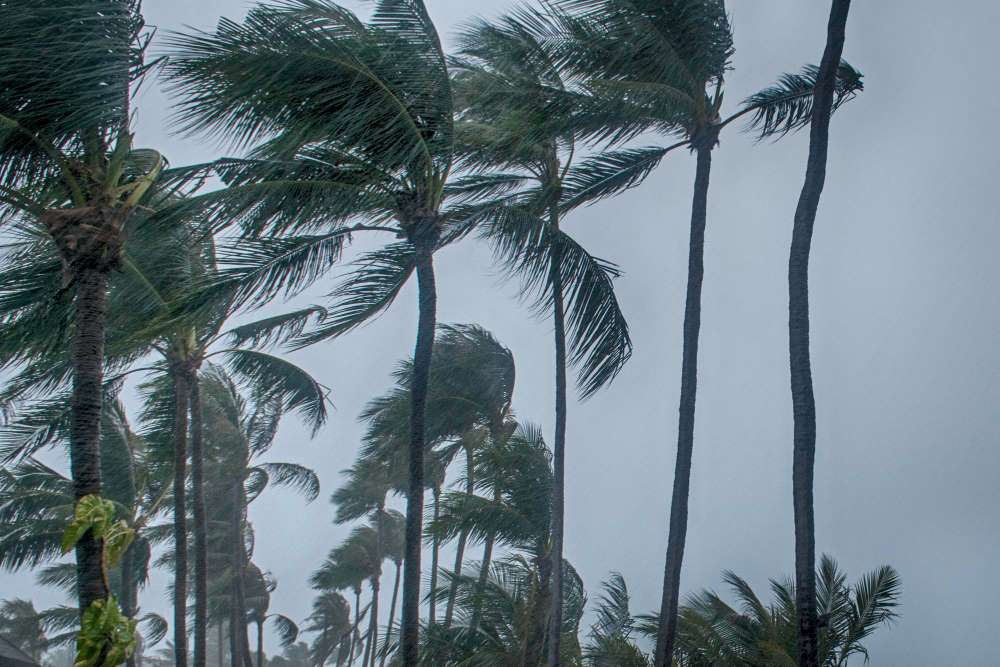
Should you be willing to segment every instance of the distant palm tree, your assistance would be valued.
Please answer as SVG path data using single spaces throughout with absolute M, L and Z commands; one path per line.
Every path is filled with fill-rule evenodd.
M 579 104 L 577 90 L 552 107 L 576 110 L 577 135 L 618 144 L 649 130 L 679 139 L 669 146 L 608 151 L 591 160 L 578 192 L 607 196 L 642 182 L 671 151 L 686 147 L 697 155 L 691 217 L 686 302 L 684 317 L 678 440 L 661 611 L 664 626 L 657 640 L 656 666 L 667 667 L 674 640 L 681 570 L 687 527 L 687 511 L 693 448 L 707 203 L 712 155 L 722 129 L 739 119 L 749 117 L 748 129 L 759 131 L 761 136 L 779 136 L 809 123 L 817 71 L 808 67 L 799 75 L 783 75 L 778 84 L 745 100 L 739 112 L 723 117 L 724 81 L 734 50 L 731 29 L 723 0 L 555 0 L 553 16 L 529 14 L 536 31 L 551 40 L 553 28 L 561 35 L 557 61 L 583 82 L 587 105 Z M 846 64 L 837 62 L 836 106 L 851 98 L 860 87 L 860 75 Z M 550 655 L 549 666 L 558 664 Z
M 790 375 L 794 423 L 793 489 L 794 507 L 796 576 L 799 617 L 799 640 L 798 662 L 801 667 L 817 667 L 818 637 L 819 629 L 815 601 L 815 539 L 813 489 L 816 439 L 816 419 L 809 346 L 809 313 L 808 270 L 813 228 L 825 179 L 831 115 L 840 102 L 837 76 L 844 46 L 850 0 L 834 0 L 832 4 L 826 45 L 816 79 L 810 126 L 810 146 L 805 179 L 795 213 L 788 273 L 789 297 L 789 343 Z
M 72 380 L 70 457 L 75 499 L 100 492 L 100 426 L 103 391 L 103 358 L 109 273 L 120 266 L 123 229 L 164 166 L 159 153 L 133 147 L 130 100 L 135 86 L 150 68 L 142 58 L 148 40 L 138 0 L 55 0 L 45 3 L 17 0 L 5 4 L 0 30 L 0 87 L 5 91 L 0 102 L 0 225 L 27 228 L 43 237 L 56 252 L 61 270 L 56 281 L 44 284 L 32 276 L 23 276 L 47 297 L 28 303 L 6 301 L 0 319 L 5 333 L 0 348 L 0 363 L 27 366 L 60 358 Z M 88 534 L 75 546 L 79 575 L 78 595 L 80 612 L 107 595 L 100 573 L 100 547 Z M 7 273 L 0 284 L 0 295 L 21 288 L 15 274 Z M 50 307 L 70 299 L 74 307 L 68 310 Z M 70 330 L 71 347 L 60 345 Z M 73 313 L 67 321 L 57 315 Z
M 24 599 L 14 598 L 0 602 L 0 637 L 12 642 L 19 648 L 31 657 L 37 664 L 41 664 L 42 656 L 48 644 L 40 614 L 36 611 L 32 602 Z
M 313 665 L 324 665 L 333 660 L 337 666 L 347 664 L 348 654 L 356 632 L 357 622 L 352 624 L 350 616 L 350 605 L 340 594 L 333 591 L 323 591 L 314 599 L 311 614 L 307 619 L 306 631 L 318 634 L 310 646 L 310 654 Z
M 286 648 L 292 646 L 297 640 L 299 633 L 299 628 L 291 618 L 282 614 L 274 613 L 269 613 L 271 595 L 277 586 L 277 582 L 269 573 L 265 573 L 252 564 L 248 567 L 247 580 L 247 603 L 249 620 L 257 627 L 257 667 L 264 667 L 264 626 L 270 620 L 279 635 L 280 645 Z

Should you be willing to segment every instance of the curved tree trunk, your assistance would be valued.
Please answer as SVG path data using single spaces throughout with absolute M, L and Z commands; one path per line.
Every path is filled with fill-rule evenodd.
M 204 488 L 204 436 L 202 404 L 198 375 L 195 371 L 189 378 L 190 388 L 191 436 L 191 464 L 194 541 L 194 597 L 195 605 L 194 628 L 193 667 L 205 667 L 207 659 L 207 636 L 208 626 L 207 611 L 208 603 L 207 580 L 207 531 Z
M 425 411 L 436 324 L 436 289 L 433 262 L 433 255 L 437 242 L 437 232 L 422 231 L 414 243 L 416 254 L 416 268 L 418 284 L 419 315 L 411 384 L 410 442 L 409 453 L 409 479 L 405 531 L 405 554 L 402 603 L 401 653 L 403 667 L 416 667 L 419 661 L 419 609 L 421 570 L 420 559 L 422 545 L 424 486 Z
M 567 366 L 564 299 L 561 266 L 562 254 L 557 235 L 554 236 L 550 273 L 550 280 L 553 292 L 553 312 L 556 365 L 555 433 L 553 455 L 553 491 L 551 511 L 551 546 L 549 571 L 551 578 L 552 596 L 546 596 L 550 602 L 547 665 L 553 667 L 560 665 L 562 625 L 564 514 L 565 470 L 565 449 L 567 414 Z M 559 217 L 557 204 L 550 207 L 550 225 L 555 232 L 559 230 Z
M 444 624 L 446 628 L 451 627 L 458 589 L 458 580 L 462 573 L 464 558 L 468 537 L 468 529 L 463 529 L 460 533 L 457 546 L 452 580 L 446 610 Z M 467 462 L 466 485 L 465 494 L 469 496 L 474 494 L 475 473 L 474 464 L 474 453 L 471 447 L 466 447 Z
M 101 495 L 101 481 L 100 430 L 103 402 L 103 372 L 108 276 L 107 272 L 92 268 L 83 268 L 75 273 L 75 332 L 72 343 L 71 356 L 73 371 L 73 385 L 71 401 L 70 456 L 75 501 L 89 495 Z M 95 601 L 108 596 L 102 574 L 101 546 L 88 532 L 75 545 L 79 607 L 81 615 Z
M 388 648 L 392 634 L 399 589 L 401 570 L 401 563 L 395 563 L 395 572 L 394 583 L 385 642 L 386 646 L 386 650 L 382 652 L 380 666 L 385 667 L 388 654 Z
M 683 330 L 682 370 L 679 415 L 678 440 L 669 525 L 669 534 L 660 615 L 660 623 L 654 664 L 658 667 L 670 667 L 677 627 L 677 615 L 681 569 L 686 538 L 689 492 L 694 433 L 697 380 L 697 361 L 701 314 L 701 298 L 704 268 L 703 264 L 705 231 L 707 215 L 707 199 L 711 168 L 711 151 L 715 143 L 713 138 L 697 147 L 697 163 L 691 219 L 686 303 Z
M 825 181 L 830 121 L 837 73 L 843 51 L 850 0 L 833 0 L 828 27 L 827 42 L 817 78 L 811 123 L 810 146 L 805 179 L 795 214 L 789 261 L 789 343 L 790 377 L 794 419 L 793 494 L 795 537 L 796 604 L 798 615 L 798 667 L 818 667 L 818 625 L 816 601 L 813 483 L 816 440 L 816 415 L 810 362 L 808 272 L 812 235 L 818 206 Z
M 432 539 L 432 557 L 431 562 L 430 593 L 428 601 L 429 621 L 430 626 L 436 624 L 436 594 L 438 578 L 440 541 L 436 534 Z M 440 509 L 440 505 L 441 485 L 435 485 L 433 489 L 433 518 L 435 523 L 439 519 Z
M 188 667 L 186 614 L 187 596 L 187 572 L 188 568 L 186 486 L 189 388 L 185 372 L 181 369 L 175 367 L 171 371 L 175 404 L 174 409 L 174 478 L 173 482 L 174 502 L 174 534 L 175 568 L 173 604 L 174 608 L 174 647 L 176 667 Z

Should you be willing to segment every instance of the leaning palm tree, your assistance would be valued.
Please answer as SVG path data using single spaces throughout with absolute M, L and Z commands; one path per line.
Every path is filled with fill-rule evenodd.
M 135 149 L 130 128 L 130 99 L 134 88 L 150 68 L 142 59 L 147 41 L 139 0 L 55 0 L 45 3 L 17 0 L 3 4 L 0 30 L 0 126 L 0 224 L 18 224 L 30 227 L 56 249 L 62 269 L 62 280 L 42 287 L 52 300 L 11 306 L 2 316 L 5 335 L 0 348 L 0 363 L 24 365 L 61 355 L 67 359 L 73 383 L 70 457 L 75 498 L 101 493 L 100 434 L 107 283 L 110 273 L 120 265 L 122 230 L 162 168 L 162 158 L 154 151 Z M 107 595 L 101 575 L 100 547 L 88 534 L 76 544 L 80 613 Z M 71 320 L 57 320 L 52 304 L 72 300 Z M 67 328 L 72 331 L 69 351 L 50 345 L 61 339 Z M 0 293 L 12 285 L 2 284 Z
M 253 147 L 248 158 L 220 163 L 219 172 L 229 186 L 196 202 L 223 225 L 236 221 L 251 235 L 285 235 L 280 239 L 244 246 L 243 282 L 248 292 L 269 295 L 307 284 L 330 267 L 351 235 L 363 232 L 387 234 L 398 240 L 362 257 L 359 268 L 338 291 L 331 318 L 298 340 L 304 345 L 339 336 L 386 309 L 415 272 L 419 311 L 412 378 L 407 536 L 402 599 L 402 641 L 406 665 L 415 665 L 418 653 L 421 542 L 423 511 L 426 392 L 433 350 L 436 309 L 434 254 L 441 246 L 460 237 L 451 224 L 461 212 L 445 208 L 446 186 L 454 165 L 453 99 L 446 61 L 438 35 L 421 0 L 378 0 L 367 23 L 330 0 L 292 0 L 254 8 L 242 23 L 223 20 L 214 32 L 173 37 L 169 75 L 180 98 L 180 122 L 189 131 L 214 133 L 240 147 Z
M 553 515 L 550 556 L 553 579 L 550 648 L 558 656 L 562 587 L 561 568 L 554 565 L 563 561 L 566 427 L 567 417 L 567 366 L 570 360 L 580 365 L 579 383 L 584 399 L 615 378 L 630 357 L 632 348 L 626 321 L 613 290 L 616 267 L 592 255 L 563 229 L 564 214 L 598 196 L 597 192 L 581 193 L 572 185 L 586 176 L 575 163 L 574 115 L 570 113 L 555 117 L 544 112 L 547 100 L 565 95 L 568 86 L 548 43 L 515 15 L 491 23 L 476 21 L 460 35 L 459 57 L 453 59 L 454 85 L 463 104 L 462 120 L 456 127 L 465 166 L 471 173 L 452 187 L 468 200 L 481 232 L 506 268 L 525 283 L 526 291 L 535 295 L 535 310 L 551 314 L 554 327 L 555 362 L 555 405 Z
M 347 653 L 355 632 L 356 623 L 352 624 L 350 616 L 350 606 L 346 599 L 335 591 L 324 591 L 314 599 L 311 613 L 307 619 L 306 631 L 317 634 L 310 645 L 309 654 L 314 665 L 324 665 L 333 660 L 338 667 L 347 663 Z
M 827 42 L 817 75 L 812 106 L 810 144 L 805 180 L 795 213 L 788 273 L 789 297 L 789 350 L 791 390 L 793 402 L 794 433 L 793 487 L 795 534 L 796 585 L 799 619 L 799 640 L 798 663 L 803 667 L 817 667 L 818 621 L 815 605 L 815 539 L 813 489 L 816 437 L 816 417 L 812 381 L 809 342 L 808 266 L 813 229 L 825 178 L 831 114 L 839 103 L 837 73 L 843 50 L 850 0 L 833 0 L 829 22 Z
M 552 41 L 553 30 L 560 35 L 557 60 L 582 84 L 582 89 L 550 103 L 553 110 L 573 110 L 579 135 L 615 144 L 651 131 L 678 139 L 667 147 L 633 148 L 605 152 L 588 161 L 578 191 L 592 200 L 641 183 L 670 152 L 686 147 L 697 156 L 691 216 L 687 284 L 683 329 L 678 439 L 661 610 L 663 627 L 657 641 L 656 666 L 667 666 L 675 634 L 681 568 L 687 528 L 687 512 L 694 431 L 707 201 L 713 151 L 725 126 L 748 117 L 747 128 L 765 136 L 779 136 L 810 122 L 817 70 L 809 66 L 799 75 L 783 75 L 778 84 L 746 99 L 739 110 L 727 117 L 723 115 L 724 81 L 734 51 L 732 33 L 723 0 L 555 0 L 554 16 L 530 15 L 536 31 Z M 850 99 L 861 86 L 860 75 L 847 64 L 836 62 L 836 107 Z

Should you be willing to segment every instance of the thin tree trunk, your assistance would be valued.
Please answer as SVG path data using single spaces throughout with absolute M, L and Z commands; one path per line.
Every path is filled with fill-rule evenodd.
M 552 264 L 550 268 L 550 278 L 553 294 L 553 312 L 556 366 L 555 433 L 553 455 L 553 490 L 551 510 L 551 537 L 550 570 L 552 593 L 550 600 L 547 666 L 558 667 L 560 663 L 562 624 L 564 516 L 565 466 L 565 451 L 567 412 L 567 369 L 564 298 L 561 268 L 562 253 L 558 235 L 559 223 L 558 205 L 554 204 L 550 208 L 550 226 L 553 232 Z
M 419 303 L 419 317 L 411 383 L 410 439 L 409 458 L 409 484 L 407 502 L 405 532 L 405 554 L 402 605 L 401 651 L 403 667 L 416 667 L 419 661 L 419 607 L 421 574 L 422 522 L 424 483 L 425 414 L 430 368 L 432 360 L 436 321 L 436 289 L 433 262 L 433 254 L 437 241 L 437 233 L 423 230 L 415 242 Z
M 174 410 L 174 478 L 173 482 L 174 502 L 174 540 L 175 556 L 174 591 L 174 641 L 175 663 L 177 667 L 188 667 L 187 642 L 187 626 L 186 622 L 188 553 L 187 546 L 187 518 L 186 495 L 189 388 L 184 370 L 176 367 L 171 371 L 175 403 Z
M 429 625 L 436 625 L 436 594 L 438 578 L 440 541 L 436 533 L 432 539 L 432 553 L 431 566 L 430 593 L 428 601 L 429 613 Z M 433 489 L 433 518 L 435 523 L 438 521 L 440 512 L 440 505 L 441 485 L 435 485 Z
M 680 577 L 687 530 L 688 504 L 693 446 L 697 381 L 697 362 L 701 315 L 701 298 L 704 269 L 703 262 L 708 193 L 711 167 L 711 152 L 715 142 L 714 137 L 697 147 L 697 162 L 691 220 L 686 303 L 683 330 L 682 369 L 677 450 L 670 514 L 668 543 L 660 615 L 660 623 L 654 664 L 658 667 L 670 667 L 676 634 Z
M 369 630 L 364 657 L 362 663 L 363 667 L 374 667 L 375 661 L 378 637 L 378 616 L 380 585 L 380 575 L 376 575 L 371 582 L 372 596 L 372 600 L 369 612 L 370 616 L 369 621 Z
M 218 658 L 218 667 L 224 667 L 224 648 L 223 644 L 224 640 L 223 626 L 223 622 L 220 620 L 217 625 Z
M 264 639 L 263 641 L 264 624 L 263 619 L 257 619 L 257 667 L 263 667 L 264 663 Z
M 398 596 L 401 573 L 401 564 L 397 562 L 395 565 L 395 573 L 393 589 L 385 643 L 387 648 L 382 654 L 380 666 L 385 667 L 388 654 L 388 648 L 392 633 Z
M 789 261 L 789 342 L 790 380 L 794 416 L 793 495 L 795 534 L 796 601 L 798 621 L 798 663 L 800 667 L 818 667 L 818 623 L 816 605 L 814 503 L 813 486 L 816 439 L 816 418 L 809 345 L 809 315 L 808 270 L 813 229 L 821 195 L 825 182 L 830 120 L 837 73 L 843 51 L 850 0 L 833 0 L 828 27 L 827 42 L 817 78 L 811 123 L 810 146 L 805 179 L 795 214 Z
M 121 560 L 121 609 L 123 616 L 129 619 L 133 619 L 136 612 L 137 602 L 135 593 L 134 554 L 134 543 L 126 550 Z M 126 667 L 136 667 L 136 657 L 134 651 L 126 660 Z
M 104 346 L 107 305 L 107 272 L 92 268 L 84 268 L 76 272 L 76 300 L 75 331 L 72 346 L 73 385 L 71 403 L 70 459 L 75 501 L 87 496 L 101 494 L 100 428 L 102 415 Z M 101 546 L 88 531 L 76 544 L 75 551 L 77 566 L 77 588 L 81 615 L 96 600 L 106 598 L 108 594 L 102 575 Z
M 237 625 L 232 630 L 236 635 L 243 667 L 254 667 L 250 651 L 246 619 L 246 601 L 244 584 L 245 560 L 245 549 L 243 537 L 243 520 L 245 509 L 245 503 L 242 485 L 242 479 L 234 485 L 233 540 L 232 562 L 235 598 L 235 610 L 234 619 Z
M 351 635 L 350 643 L 348 665 L 353 664 L 355 652 L 356 641 L 360 624 L 360 587 L 355 590 L 355 620 Z
M 483 557 L 477 583 L 477 598 L 474 604 L 473 614 L 470 624 L 470 632 L 473 634 L 477 631 L 481 615 L 481 610 L 479 598 L 485 589 L 487 583 L 495 541 L 495 535 L 491 533 L 486 537 L 484 548 Z
M 453 576 L 446 608 L 444 624 L 447 629 L 451 626 L 457 595 L 459 578 L 462 572 L 465 552 L 468 538 L 468 529 L 463 529 L 460 533 L 457 546 Z M 467 496 L 474 495 L 474 453 L 471 447 L 466 447 L 467 462 L 466 485 L 465 491 Z
M 207 531 L 204 488 L 204 434 L 201 393 L 197 370 L 189 376 L 190 390 L 191 436 L 191 460 L 193 517 L 194 525 L 194 594 L 195 602 L 193 667 L 205 667 L 207 659 L 208 602 L 207 565 Z

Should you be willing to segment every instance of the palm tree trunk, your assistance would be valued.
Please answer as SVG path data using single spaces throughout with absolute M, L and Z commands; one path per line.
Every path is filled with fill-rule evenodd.
M 378 616 L 380 585 L 380 575 L 377 575 L 371 579 L 372 600 L 370 610 L 368 639 L 362 663 L 363 667 L 374 667 L 375 663 L 378 635 Z
M 431 564 L 430 595 L 428 600 L 429 614 L 429 624 L 433 626 L 436 622 L 436 594 L 438 578 L 440 541 L 437 535 L 434 535 L 432 539 L 432 555 Z M 434 486 L 433 491 L 433 516 L 435 524 L 439 518 L 441 487 L 439 484 Z
M 495 535 L 491 532 L 485 540 L 483 557 L 477 583 L 477 594 L 472 617 L 470 624 L 470 631 L 473 635 L 478 628 L 479 622 L 481 616 L 480 597 L 485 589 L 487 583 L 495 541 Z
M 223 626 L 223 622 L 220 620 L 217 625 L 218 660 L 218 667 L 224 667 L 224 648 L 223 644 L 224 640 Z
M 242 667 L 243 664 L 237 631 L 238 622 L 237 618 L 236 589 L 235 576 L 231 585 L 231 598 L 229 626 L 230 662 L 231 667 Z
M 184 370 L 174 366 L 171 371 L 175 403 L 174 410 L 174 477 L 173 481 L 174 503 L 174 538 L 175 562 L 173 603 L 174 607 L 174 647 L 176 667 L 187 667 L 187 628 L 186 621 L 188 556 L 187 541 L 187 518 L 186 495 L 189 388 Z
M 553 234 L 553 240 L 550 278 L 553 294 L 553 311 L 556 365 L 555 433 L 553 455 L 553 493 L 551 509 L 551 539 L 550 570 L 552 593 L 550 600 L 547 667 L 558 667 L 560 663 L 562 624 L 564 511 L 565 471 L 565 449 L 567 414 L 567 369 L 564 298 L 561 265 L 562 254 L 558 236 L 559 222 L 558 206 L 554 203 L 550 208 L 550 224 Z
M 348 664 L 353 664 L 354 660 L 356 640 L 360 623 L 360 588 L 355 589 L 355 619 L 351 634 Z
M 421 573 L 422 523 L 424 480 L 425 411 L 436 324 L 436 289 L 433 262 L 433 255 L 437 242 L 436 226 L 429 230 L 422 230 L 414 242 L 418 285 L 419 315 L 411 384 L 410 443 L 409 452 L 409 478 L 405 530 L 405 554 L 402 605 L 401 651 L 403 667 L 416 667 L 419 661 L 419 609 Z
M 385 643 L 388 648 L 391 637 L 394 621 L 400 582 L 401 568 L 401 564 L 397 562 L 395 565 L 395 573 L 393 589 Z M 385 667 L 388 654 L 388 650 L 383 651 L 380 663 L 380 667 Z
M 207 659 L 207 632 L 208 628 L 207 611 L 208 606 L 207 577 L 207 532 L 204 487 L 204 436 L 202 403 L 198 376 L 196 370 L 189 378 L 190 387 L 192 496 L 194 529 L 194 596 L 195 600 L 194 637 L 194 667 L 205 667 Z
M 72 344 L 73 387 L 71 401 L 71 432 L 70 455 L 75 501 L 89 495 L 101 495 L 100 430 L 102 413 L 104 345 L 107 305 L 107 272 L 92 268 L 82 268 L 76 272 L 76 329 Z M 88 532 L 76 544 L 75 551 L 77 566 L 77 588 L 81 615 L 95 601 L 108 596 L 102 574 L 102 547 Z
M 711 152 L 715 142 L 714 137 L 699 144 L 697 150 L 697 163 L 691 219 L 686 305 L 683 327 L 682 369 L 677 450 L 669 524 L 669 533 L 657 644 L 654 664 L 658 667 L 670 667 L 677 627 L 677 615 L 681 569 L 686 539 L 689 491 L 693 444 L 697 379 L 697 361 L 701 314 L 701 297 L 704 268 L 703 264 L 705 231 L 707 216 L 707 199 L 711 168 Z
M 457 595 L 459 578 L 462 572 L 465 552 L 469 533 L 467 529 L 463 529 L 460 533 L 457 546 L 453 576 L 446 608 L 444 624 L 447 629 L 451 626 Z M 474 453 L 471 447 L 466 447 L 467 462 L 466 483 L 465 495 L 470 496 L 474 494 Z
M 256 667 L 263 667 L 264 655 L 264 647 L 263 649 L 264 642 L 263 637 L 264 627 L 264 623 L 263 619 L 258 619 L 256 625 L 257 623 L 257 663 Z
M 243 537 L 243 519 L 245 511 L 245 501 L 241 479 L 234 486 L 233 536 L 232 553 L 232 563 L 235 598 L 235 606 L 234 620 L 237 626 L 230 630 L 236 634 L 239 653 L 242 660 L 243 667 L 254 667 L 251 655 L 246 620 L 246 601 L 244 583 L 245 561 L 245 549 Z
M 133 619 L 137 608 L 135 577 L 134 570 L 134 542 L 125 552 L 121 560 L 121 609 L 123 616 L 129 619 Z M 133 651 L 126 660 L 126 667 L 135 667 L 137 662 Z
M 796 210 L 789 259 L 789 343 L 790 377 L 794 419 L 793 494 L 795 537 L 796 600 L 798 624 L 798 666 L 803 667 L 818 667 L 818 623 L 816 605 L 814 509 L 813 486 L 816 439 L 816 418 L 809 345 L 809 315 L 808 270 L 813 229 L 821 195 L 825 182 L 830 120 L 835 84 L 844 44 L 850 0 L 833 0 L 828 27 L 827 42 L 817 78 L 811 123 L 810 146 L 805 179 Z

